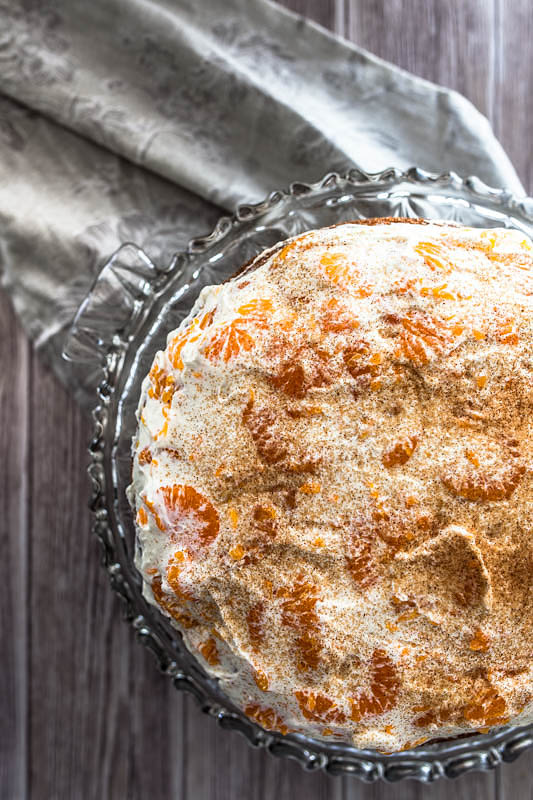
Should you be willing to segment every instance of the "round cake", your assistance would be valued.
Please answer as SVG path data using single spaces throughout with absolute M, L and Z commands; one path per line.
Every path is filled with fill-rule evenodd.
M 228 283 L 204 288 L 190 313 L 155 358 L 140 399 L 130 495 L 136 511 L 137 565 L 144 579 L 144 594 L 181 632 L 187 646 L 235 705 L 265 729 L 344 741 L 389 752 L 412 748 L 424 742 L 504 725 L 533 723 L 533 516 L 532 512 L 533 302 L 533 247 L 520 230 L 466 228 L 451 224 L 381 219 L 310 231 L 265 251 Z

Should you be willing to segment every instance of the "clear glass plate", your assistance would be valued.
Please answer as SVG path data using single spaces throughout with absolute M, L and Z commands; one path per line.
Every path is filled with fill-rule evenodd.
M 221 727 L 241 731 L 253 746 L 265 747 L 274 755 L 295 758 L 307 769 L 324 769 L 333 774 L 349 773 L 367 781 L 412 778 L 428 782 L 444 776 L 454 777 L 471 770 L 489 769 L 504 761 L 512 761 L 533 743 L 533 726 L 518 728 L 508 727 L 491 733 L 431 744 L 400 754 L 386 755 L 336 742 L 327 743 L 296 734 L 283 735 L 262 730 L 233 706 L 185 648 L 179 633 L 142 597 L 140 577 L 134 567 L 135 538 L 132 514 L 125 493 L 131 474 L 130 442 L 136 428 L 135 413 L 142 382 L 156 351 L 165 346 L 167 332 L 178 326 L 204 285 L 218 283 L 234 274 L 239 267 L 267 247 L 303 231 L 355 219 L 396 216 L 449 220 L 472 226 L 518 228 L 533 236 L 533 199 L 517 199 L 508 193 L 487 187 L 476 178 L 460 179 L 456 174 L 433 175 L 414 168 L 404 174 L 392 169 L 373 175 L 354 170 L 346 176 L 330 174 L 314 185 L 293 184 L 288 191 L 273 192 L 262 204 L 240 206 L 233 217 L 223 217 L 209 236 L 191 241 L 187 251 L 176 255 L 166 268 L 156 267 L 140 249 L 128 243 L 119 249 L 106 264 L 75 318 L 64 354 L 85 383 L 99 374 L 90 465 L 94 530 L 103 545 L 104 561 L 113 588 L 125 602 L 125 612 L 137 633 L 137 637 L 153 651 L 161 668 L 177 687 L 195 695 L 203 710 L 216 718 Z

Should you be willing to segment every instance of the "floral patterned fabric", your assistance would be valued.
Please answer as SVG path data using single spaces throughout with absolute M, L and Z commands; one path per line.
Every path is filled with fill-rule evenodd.
M 222 209 L 231 210 L 239 201 L 255 201 L 295 180 L 314 181 L 330 170 L 345 170 L 355 165 L 371 171 L 415 165 L 435 171 L 454 170 L 521 193 L 520 182 L 484 117 L 460 95 L 409 75 L 265 0 L 0 0 L 0 259 L 3 281 L 31 338 L 65 382 L 70 376 L 60 356 L 65 330 L 103 262 L 123 241 L 134 241 L 162 265 L 193 236 L 208 233 Z M 80 397 L 90 405 L 91 394 Z

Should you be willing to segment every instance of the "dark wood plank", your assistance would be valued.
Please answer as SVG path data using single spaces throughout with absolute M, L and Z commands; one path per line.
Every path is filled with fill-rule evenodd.
M 182 756 L 185 769 L 182 778 L 181 791 L 175 796 L 189 800 L 229 800 L 235 798 L 253 798 L 257 800 L 273 800 L 278 797 L 304 797 L 310 800 L 341 800 L 342 794 L 341 782 L 322 774 L 305 773 L 297 763 L 277 759 L 264 751 L 252 749 L 240 735 L 221 730 L 214 721 L 200 714 L 191 701 L 185 703 L 182 732 Z
M 349 778 L 342 779 L 343 785 L 342 800 L 399 800 L 453 800 L 471 800 L 479 798 L 485 800 L 494 800 L 495 796 L 494 781 L 494 773 L 470 773 L 454 781 L 440 780 L 433 784 L 427 785 L 412 781 L 406 781 L 400 785 L 380 783 L 366 785 Z
M 519 0 L 504 5 L 503 0 L 456 0 L 444 3 L 439 0 L 339 0 L 344 8 L 342 33 L 359 45 L 379 56 L 419 76 L 457 90 L 469 99 L 488 117 L 522 180 L 527 192 L 533 192 L 533 171 L 528 144 L 533 118 L 533 106 L 528 79 L 533 67 L 533 50 L 529 44 L 533 35 L 533 7 L 530 0 Z
M 279 4 L 323 26 L 332 30 L 334 29 L 335 21 L 336 0 L 278 0 Z
M 497 776 L 497 800 L 533 800 L 533 751 L 529 751 L 521 756 L 515 763 L 503 765 L 498 771 Z
M 0 382 L 0 455 L 2 466 L 0 473 L 0 496 L 2 500 L 2 512 L 0 516 L 0 629 L 2 633 L 2 654 L 0 661 L 0 798 L 22 798 L 26 797 L 27 711 L 27 631 L 28 619 L 27 548 L 28 542 L 27 519 L 27 501 L 29 489 L 26 468 L 28 445 L 29 383 L 29 344 L 15 320 L 15 316 L 5 295 L 0 293 L 0 362 L 2 366 Z
M 346 33 L 352 41 L 379 56 L 419 76 L 462 92 L 484 113 L 490 113 L 492 108 L 492 84 L 491 80 L 494 36 L 494 17 L 493 4 L 484 0 L 450 0 L 444 3 L 439 0 L 345 0 L 347 17 Z
M 152 657 L 135 642 L 131 629 L 122 622 L 119 601 L 111 592 L 106 575 L 99 562 L 99 550 L 90 530 L 86 470 L 86 447 L 89 436 L 89 423 L 52 376 L 35 359 L 31 375 L 31 440 L 29 524 L 30 532 L 29 572 L 30 632 L 30 779 L 33 798 L 126 798 L 167 797 L 174 760 L 180 755 L 170 751 L 169 725 L 173 715 L 180 713 L 180 700 L 169 683 L 155 669 Z
M 533 70 L 533 50 L 531 43 L 533 36 L 533 7 L 530 0 L 515 0 L 511 3 L 504 3 L 504 0 L 494 0 L 496 37 L 495 44 L 495 62 L 493 72 L 494 93 L 493 122 L 496 132 L 514 164 L 527 192 L 533 195 L 533 166 L 531 156 L 531 132 L 533 125 L 533 100 L 531 92 L 531 77 Z

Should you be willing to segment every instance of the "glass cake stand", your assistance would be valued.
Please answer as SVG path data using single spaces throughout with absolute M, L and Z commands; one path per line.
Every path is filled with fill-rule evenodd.
M 403 173 L 391 168 L 377 175 L 354 170 L 344 176 L 329 174 L 315 184 L 293 183 L 288 191 L 273 191 L 263 203 L 239 206 L 234 216 L 222 217 L 210 235 L 192 240 L 186 251 L 176 255 L 167 267 L 155 266 L 141 249 L 125 243 L 106 264 L 76 315 L 63 355 L 87 376 L 99 374 L 88 472 L 92 483 L 91 508 L 94 514 L 94 531 L 103 545 L 103 561 L 113 588 L 124 602 L 126 616 L 135 629 L 137 638 L 152 650 L 162 671 L 170 677 L 176 688 L 194 694 L 203 711 L 215 718 L 221 727 L 241 732 L 253 746 L 265 748 L 275 756 L 295 758 L 308 770 L 323 769 L 332 774 L 350 774 L 366 781 L 412 778 L 427 782 L 443 777 L 455 777 L 472 770 L 486 770 L 517 758 L 523 751 L 533 746 L 533 726 L 503 728 L 490 733 L 429 744 L 403 753 L 386 755 L 370 750 L 360 750 L 346 743 L 318 741 L 301 734 L 283 735 L 262 730 L 228 700 L 185 647 L 178 631 L 142 597 L 140 577 L 134 566 L 135 537 L 132 513 L 125 492 L 131 476 L 130 442 L 136 427 L 135 412 L 143 379 L 149 369 L 155 352 L 165 346 L 167 332 L 177 327 L 188 312 L 203 285 L 218 283 L 234 274 L 240 266 L 271 245 L 307 230 L 356 219 L 396 216 L 448 220 L 472 226 L 517 228 L 533 236 L 533 198 L 518 199 L 507 192 L 490 188 L 474 177 L 463 179 L 452 173 L 436 175 L 414 168 Z

